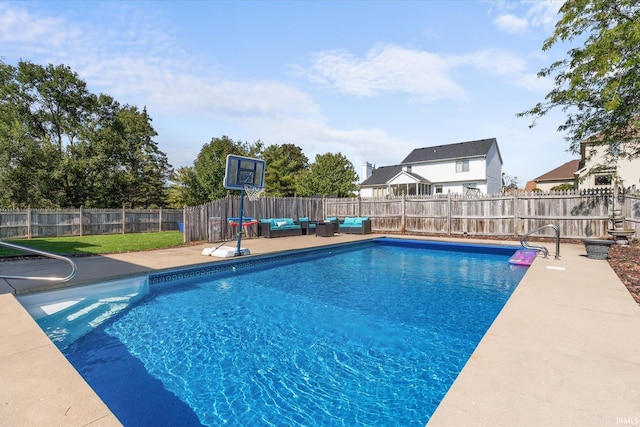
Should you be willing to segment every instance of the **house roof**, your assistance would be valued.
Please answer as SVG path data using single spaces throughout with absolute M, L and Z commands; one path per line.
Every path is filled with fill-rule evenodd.
M 402 171 L 402 165 L 394 165 L 390 166 L 385 166 L 376 168 L 370 177 L 368 178 L 360 184 L 361 186 L 374 185 L 386 184 L 390 180 Z
M 545 181 L 574 180 L 574 174 L 579 170 L 580 159 L 575 159 L 577 160 L 572 160 L 534 179 L 535 182 Z
M 415 149 L 402 161 L 403 164 L 414 163 L 428 162 L 432 161 L 474 157 L 487 155 L 492 145 L 498 143 L 494 137 L 487 139 L 477 140 L 444 145 L 434 146 Z M 502 160 L 498 149 L 498 154 L 502 162 Z
M 399 175 L 403 173 L 412 177 L 418 182 L 426 183 L 430 183 L 430 181 L 415 173 L 407 171 L 403 171 L 403 165 L 394 165 L 390 166 L 378 167 L 369 178 L 360 184 L 362 186 L 370 186 L 386 184 Z
M 406 171 L 401 171 L 392 178 L 393 179 L 394 179 L 401 175 L 407 175 L 412 178 L 417 182 L 425 183 L 429 183 L 431 182 L 418 174 L 412 172 Z

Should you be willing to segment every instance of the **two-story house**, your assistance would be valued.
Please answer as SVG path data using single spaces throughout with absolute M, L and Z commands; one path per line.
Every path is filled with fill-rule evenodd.
M 371 197 L 385 197 L 391 195 L 433 195 L 443 193 L 475 194 L 480 193 L 498 193 L 502 187 L 502 167 L 503 163 L 496 139 L 486 139 L 414 149 L 400 164 L 396 165 L 380 167 L 374 170 L 368 162 L 363 163 L 363 181 L 360 185 L 360 196 L 364 198 Z

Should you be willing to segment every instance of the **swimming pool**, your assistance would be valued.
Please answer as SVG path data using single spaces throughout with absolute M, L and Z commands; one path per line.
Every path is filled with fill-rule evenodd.
M 113 284 L 109 292 L 77 302 L 80 296 L 45 303 L 23 302 L 31 312 L 50 312 L 36 319 L 124 425 L 424 425 L 527 269 L 507 263 L 516 247 L 462 245 L 393 239 L 376 239 L 370 242 L 261 257 L 254 257 L 150 276 L 147 282 Z M 90 312 L 92 328 L 73 327 Z M 65 319 L 62 326 L 50 322 L 54 318 Z

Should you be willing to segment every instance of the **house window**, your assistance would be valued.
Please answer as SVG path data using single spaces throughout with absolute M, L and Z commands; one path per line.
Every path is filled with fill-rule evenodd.
M 612 157 L 617 157 L 620 155 L 621 147 L 620 141 L 615 141 L 611 143 L 609 148 L 609 152 Z
M 441 185 L 436 185 L 435 188 L 435 194 L 442 194 L 443 192 L 443 186 Z
M 596 186 L 606 186 L 611 185 L 612 181 L 611 175 L 596 175 L 594 178 L 594 182 Z
M 391 185 L 390 190 L 391 190 L 391 194 L 395 196 L 407 195 L 408 193 L 408 185 L 406 184 L 394 184 L 396 185 Z
M 430 195 L 431 193 L 431 186 L 428 184 L 420 184 L 419 187 L 419 195 Z
M 469 160 L 463 160 L 459 161 L 456 161 L 456 173 L 467 172 L 469 171 Z
M 376 198 L 382 198 L 386 196 L 387 194 L 387 188 L 385 187 L 377 187 L 373 189 L 373 197 Z
M 431 191 L 430 185 L 422 183 L 417 183 L 419 184 L 409 186 L 408 191 L 408 195 L 430 195 L 430 189 Z

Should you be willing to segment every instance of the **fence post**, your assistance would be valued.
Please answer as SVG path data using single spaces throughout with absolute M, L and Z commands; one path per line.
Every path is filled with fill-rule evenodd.
M 123 204 L 122 211 L 122 234 L 125 234 L 126 232 L 126 216 L 125 207 Z
M 401 233 L 405 235 L 406 229 L 406 225 L 405 220 L 406 222 L 405 211 L 405 206 L 406 198 L 405 200 L 405 195 L 404 192 L 401 196 Z
M 186 214 L 187 204 L 183 205 L 183 216 L 182 220 L 183 224 L 183 243 L 187 243 L 187 234 L 188 230 L 186 218 Z M 189 238 L 191 238 L 191 233 L 189 233 Z M 189 224 L 190 228 L 191 224 Z
M 32 234 L 31 231 L 31 210 L 30 206 L 28 206 L 27 211 L 27 237 L 29 240 L 32 236 L 30 235 Z
M 449 191 L 447 194 L 447 234 L 451 236 L 451 231 L 452 227 L 451 223 L 452 219 L 452 213 L 451 215 L 452 209 L 452 203 L 451 194 Z
M 159 218 L 158 220 L 159 226 L 158 232 L 162 232 L 162 209 L 160 206 L 159 210 L 159 214 L 158 212 Z
M 323 199 L 323 214 L 322 219 L 326 219 L 327 217 L 327 209 L 326 196 L 323 196 L 322 201 Z
M 83 208 L 84 207 L 80 206 L 79 211 L 79 236 L 82 237 L 83 235 Z
M 514 237 L 517 237 L 518 235 L 519 224 L 518 219 L 518 190 L 514 188 L 513 193 L 513 212 L 514 217 L 513 221 Z

